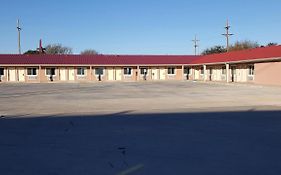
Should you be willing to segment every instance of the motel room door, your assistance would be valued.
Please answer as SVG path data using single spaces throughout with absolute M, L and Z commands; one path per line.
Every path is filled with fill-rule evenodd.
M 158 80 L 158 69 L 156 68 L 152 68 L 152 73 L 151 77 L 152 75 L 152 80 Z
M 18 76 L 19 80 L 18 78 L 19 82 L 24 82 L 25 80 L 25 73 L 24 68 L 20 68 L 18 71 Z
M 74 81 L 75 79 L 74 75 L 75 73 L 74 68 L 70 68 L 69 71 L 69 79 L 70 81 Z
M 196 69 L 194 71 L 195 76 L 194 77 L 195 80 L 199 80 L 199 71 L 200 70 Z
M 115 73 L 115 80 L 120 81 L 122 80 L 122 72 L 121 68 L 116 68 L 115 71 L 116 75 Z
M 60 74 L 60 80 L 62 81 L 66 81 L 67 80 L 66 73 L 66 68 L 62 68 L 59 70 Z
M 16 72 L 15 68 L 9 68 L 8 71 L 8 81 L 14 82 L 15 80 L 16 82 Z
M 166 72 L 165 68 L 161 68 L 160 71 L 160 80 L 165 80 L 166 78 L 166 74 L 165 76 Z
M 114 72 L 113 68 L 109 68 L 107 69 L 108 73 L 108 79 L 109 81 L 113 81 L 114 79 Z

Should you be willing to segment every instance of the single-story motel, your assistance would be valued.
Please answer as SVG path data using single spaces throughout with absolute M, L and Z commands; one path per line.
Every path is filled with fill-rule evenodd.
M 179 56 L 169 55 L 49 55 L 45 54 L 31 55 L 0 55 L 0 83 L 9 82 L 43 83 L 50 82 L 87 82 L 110 81 L 164 81 L 173 80 L 182 81 L 186 80 L 197 81 L 211 81 L 231 83 L 233 82 L 261 84 L 266 85 L 281 85 L 281 46 L 274 46 L 270 47 L 264 47 L 247 50 L 202 56 L 187 56 L 183 55 Z

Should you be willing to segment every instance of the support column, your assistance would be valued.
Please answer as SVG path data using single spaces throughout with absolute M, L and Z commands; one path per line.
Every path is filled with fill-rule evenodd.
M 56 74 L 58 75 L 56 79 L 56 81 L 60 82 L 59 81 L 61 80 L 61 76 L 60 71 L 61 73 L 60 69 L 61 71 L 61 67 L 56 67 L 55 70 Z
M 195 68 L 193 67 L 191 67 L 191 75 L 193 82 L 195 79 Z
M 226 82 L 229 83 L 230 81 L 230 68 L 229 64 L 226 64 Z
M 90 81 L 92 81 L 93 74 L 92 67 L 91 65 L 90 67 Z
M 207 72 L 207 66 L 205 65 L 203 65 L 204 73 L 204 81 L 207 81 L 207 75 L 208 77 Z
M 113 67 L 113 78 L 115 82 L 116 80 L 116 69 L 117 68 Z
M 137 74 L 136 81 L 139 81 L 140 79 L 140 68 L 141 67 L 137 66 Z
M 183 64 L 182 69 L 182 79 L 184 82 L 185 79 L 185 77 L 184 74 L 185 76 L 184 72 L 184 68 L 185 66 Z
M 42 71 L 41 65 L 39 65 L 38 76 L 39 83 L 41 83 L 41 69 Z

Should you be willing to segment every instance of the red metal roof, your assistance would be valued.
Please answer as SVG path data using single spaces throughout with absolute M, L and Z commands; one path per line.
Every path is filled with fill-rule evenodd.
M 215 54 L 204 56 L 203 56 L 200 58 L 193 61 L 192 64 L 199 64 L 218 63 L 237 62 L 243 61 L 247 61 L 261 59 L 280 58 L 281 58 L 281 46 L 273 46 L 269 47 L 263 47 L 252 49 L 239 51 L 235 51 L 226 53 L 219 54 Z
M 25 64 L 44 65 L 53 64 L 58 65 L 62 64 L 63 65 L 74 65 L 78 64 L 83 65 L 169 65 L 186 64 L 190 64 L 194 60 L 198 58 L 198 56 L 180 56 L 158 55 L 118 55 L 0 55 L 0 64 Z
M 239 51 L 231 52 L 220 54 L 216 54 L 204 56 L 191 56 L 177 55 L 179 56 L 171 55 L 0 55 L 0 65 L 10 65 L 8 64 L 17 65 L 52 65 L 50 64 L 59 65 L 179 65 L 198 64 L 225 63 L 230 62 L 247 61 L 259 59 L 281 58 L 281 46 L 271 46 L 273 47 L 268 47 Z

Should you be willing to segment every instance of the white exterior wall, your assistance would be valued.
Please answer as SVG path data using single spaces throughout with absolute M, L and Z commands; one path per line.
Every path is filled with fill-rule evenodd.
M 213 69 L 213 80 L 216 81 L 221 81 L 222 79 L 221 77 L 222 73 L 221 75 L 222 69 L 220 69 L 217 67 Z
M 151 72 L 152 70 L 151 76 L 153 77 L 150 79 L 154 80 L 158 80 L 159 78 L 158 73 L 158 69 L 156 68 L 152 68 Z
M 196 69 L 194 69 L 194 78 L 195 80 L 199 80 L 200 78 L 200 70 Z
M 166 78 L 166 69 L 165 68 L 161 68 L 159 72 L 160 72 L 160 78 L 159 76 L 160 80 L 165 80 Z
M 241 68 L 237 68 L 236 79 L 237 82 L 247 82 L 247 77 L 248 75 L 247 74 L 248 70 L 247 72 L 248 69 L 244 67 L 239 67 Z

